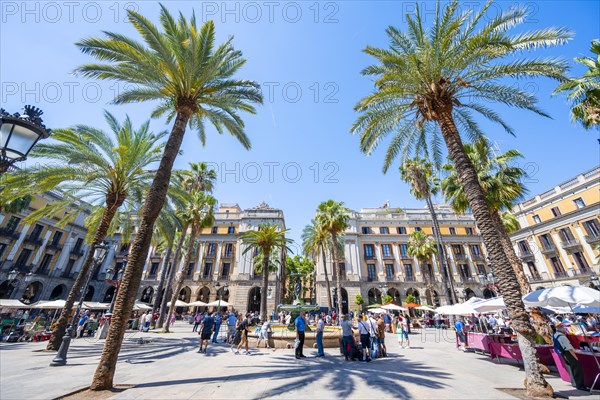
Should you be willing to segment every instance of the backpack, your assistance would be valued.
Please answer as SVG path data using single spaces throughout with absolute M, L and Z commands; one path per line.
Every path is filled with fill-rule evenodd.
M 562 333 L 558 332 L 555 332 L 552 337 L 554 350 L 557 354 L 562 356 L 566 351 L 565 350 L 562 345 L 558 339 Z

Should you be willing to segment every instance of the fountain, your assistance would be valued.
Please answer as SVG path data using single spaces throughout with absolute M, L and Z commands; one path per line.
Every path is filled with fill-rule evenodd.
M 302 291 L 302 285 L 300 277 L 304 274 L 294 273 L 290 274 L 290 278 L 295 277 L 296 281 L 294 289 L 295 300 L 291 304 L 287 305 L 278 305 L 277 309 L 290 312 L 290 322 L 287 326 L 288 330 L 295 331 L 295 321 L 302 311 L 303 312 L 319 311 L 320 307 L 317 305 L 309 305 L 303 304 L 300 298 Z M 310 332 L 312 331 L 308 324 L 306 324 L 306 332 Z

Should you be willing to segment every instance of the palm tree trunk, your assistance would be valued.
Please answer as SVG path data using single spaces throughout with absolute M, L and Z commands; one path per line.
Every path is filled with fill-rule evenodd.
M 499 233 L 504 251 L 509 259 L 514 271 L 522 293 L 524 295 L 531 292 L 531 288 L 523 270 L 522 262 L 516 254 L 509 237 L 506 231 L 499 210 L 492 211 L 492 217 Z M 530 313 L 533 327 L 538 334 L 543 337 L 547 344 L 552 344 L 552 333 L 547 320 L 541 313 L 538 307 L 532 308 Z M 543 370 L 548 369 L 542 363 L 539 367 Z
M 160 312 L 158 326 L 162 326 L 162 333 L 169 333 L 169 320 L 167 310 L 167 304 L 169 299 L 169 295 L 175 279 L 175 274 L 180 262 L 181 250 L 187 235 L 188 225 L 184 224 L 173 258 L 166 283 L 165 292 L 161 302 Z
M 262 281 L 261 301 L 260 310 L 260 316 L 261 322 L 266 321 L 267 315 L 267 297 L 269 274 L 269 268 L 268 268 L 270 257 L 270 249 L 263 249 L 264 253 L 263 260 L 262 274 L 263 272 Z
M 107 194 L 107 203 L 102 215 L 101 220 L 82 266 L 75 280 L 66 300 L 65 306 L 62 311 L 55 327 L 51 338 L 47 346 L 47 350 L 58 350 L 68 325 L 74 303 L 82 297 L 83 291 L 88 289 L 83 287 L 87 279 L 88 275 L 95 273 L 95 271 L 90 271 L 94 264 L 94 247 L 102 242 L 105 238 L 108 232 L 109 227 L 118 209 L 122 204 L 125 199 L 115 198 L 109 203 L 110 196 Z
M 184 259 L 184 261 L 180 272 L 176 279 L 175 285 L 172 294 L 166 320 L 165 322 L 166 330 L 163 326 L 163 331 L 168 332 L 168 326 L 172 315 L 175 315 L 176 309 L 176 302 L 179 298 L 179 294 L 182 288 L 185 279 L 188 266 L 194 253 L 195 244 L 198 234 L 197 224 L 193 222 L 191 230 L 190 238 Z M 177 270 L 177 265 L 173 266 L 173 270 Z
M 442 284 L 447 304 L 454 304 L 454 288 L 449 266 L 447 260 L 444 243 L 442 238 L 438 219 L 431 200 L 431 196 L 426 196 L 426 202 L 432 217 L 434 228 L 434 235 L 436 239 L 441 269 L 442 267 Z M 450 284 L 450 289 L 448 286 L 448 281 Z
M 329 308 L 330 312 L 333 308 L 333 304 L 331 296 L 332 296 L 331 291 L 330 282 L 327 270 L 326 263 L 326 254 L 325 249 L 323 246 L 321 249 L 322 253 L 323 267 L 326 285 L 327 293 L 328 310 Z
M 520 349 L 522 353 L 526 377 L 525 383 L 528 397 L 552 397 L 553 389 L 544 378 L 539 367 L 539 360 L 534 345 L 535 330 L 530 322 L 521 297 L 521 292 L 513 269 L 508 258 L 505 253 L 487 203 L 484 191 L 480 185 L 476 171 L 464 149 L 458 130 L 452 118 L 452 107 L 439 103 L 437 109 L 438 120 L 450 157 L 455 165 L 458 176 L 484 241 L 497 275 L 499 288 L 504 297 L 512 324 L 513 329 L 517 332 Z
M 173 165 L 179 151 L 191 113 L 188 108 L 183 111 L 179 110 L 154 179 L 147 195 L 142 211 L 142 218 L 128 256 L 128 264 L 124 271 L 119 290 L 116 299 L 115 311 L 110 326 L 101 357 L 90 387 L 91 390 L 107 390 L 112 389 L 117 360 L 127 325 L 141 280 L 153 233 L 154 224 L 165 202 Z
M 336 279 L 336 283 L 338 298 L 338 305 L 337 303 L 338 311 L 338 322 L 339 318 L 343 311 L 342 306 L 342 297 L 341 274 L 341 269 L 338 260 L 337 238 L 337 234 L 335 231 L 330 234 L 332 234 L 332 238 L 333 246 L 332 244 L 333 258 L 334 268 L 336 268 L 337 274 Z
M 156 295 L 153 303 L 152 312 L 153 317 L 157 310 L 159 310 L 162 302 L 162 298 L 167 296 L 165 292 L 165 296 L 161 295 L 165 285 L 165 281 L 167 277 L 168 268 L 171 257 L 172 251 L 172 242 L 168 248 L 162 263 L 161 273 L 159 283 L 157 289 Z M 159 325 L 157 319 L 155 327 Z M 161 314 L 159 311 L 159 318 Z

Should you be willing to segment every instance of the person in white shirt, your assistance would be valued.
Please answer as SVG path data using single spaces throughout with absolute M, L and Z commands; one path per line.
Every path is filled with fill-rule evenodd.
M 370 352 L 371 331 L 372 331 L 371 325 L 368 319 L 364 318 L 359 318 L 358 325 L 358 329 L 360 334 L 360 338 L 363 356 L 363 361 L 369 362 L 371 361 Z
M 269 332 L 272 332 L 272 329 L 271 324 L 269 320 L 264 320 L 266 321 L 262 324 L 260 332 L 258 337 L 257 348 L 260 347 L 260 342 L 264 339 L 266 344 L 266 348 L 270 348 L 269 343 L 269 338 L 268 336 Z

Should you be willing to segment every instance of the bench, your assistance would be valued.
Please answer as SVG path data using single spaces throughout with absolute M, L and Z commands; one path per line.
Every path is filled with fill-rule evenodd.
M 99 322 L 89 322 L 85 327 L 85 332 L 86 332 L 88 336 L 93 336 L 98 328 L 99 326 Z

